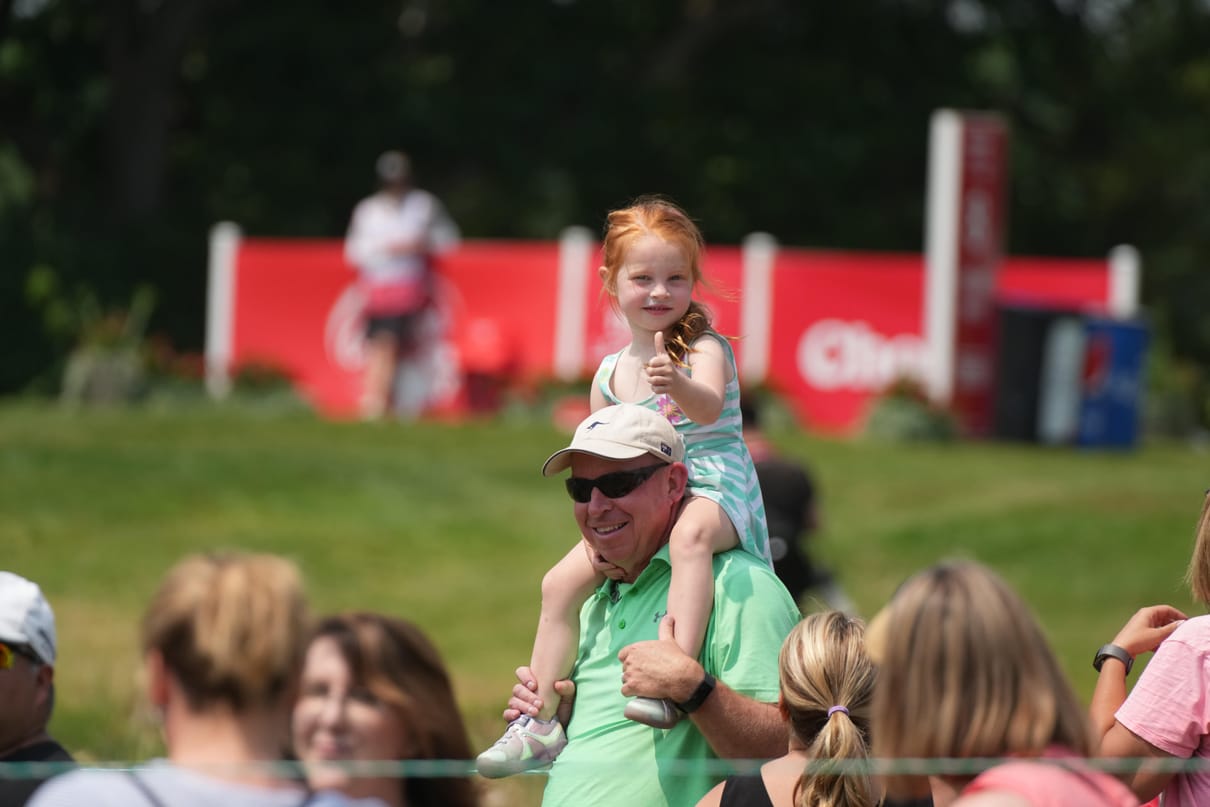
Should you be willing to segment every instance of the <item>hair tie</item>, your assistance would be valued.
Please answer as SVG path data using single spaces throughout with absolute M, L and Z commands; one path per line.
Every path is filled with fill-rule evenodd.
M 828 709 L 827 713 L 827 717 L 831 717 L 835 712 L 843 712 L 846 716 L 850 715 L 849 710 L 846 706 L 840 705 L 834 705 Z

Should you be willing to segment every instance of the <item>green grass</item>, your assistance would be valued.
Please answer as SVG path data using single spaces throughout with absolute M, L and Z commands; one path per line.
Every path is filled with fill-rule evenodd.
M 58 614 L 61 653 L 54 733 L 70 747 L 96 760 L 136 758 L 158 751 L 156 729 L 138 715 L 137 621 L 160 575 L 184 553 L 221 546 L 280 552 L 301 564 L 316 609 L 368 608 L 404 615 L 426 628 L 449 662 L 466 721 L 478 746 L 495 738 L 515 665 L 527 661 L 542 573 L 576 538 L 570 503 L 558 482 L 540 477 L 540 462 L 568 439 L 535 415 L 466 425 L 328 423 L 297 412 L 276 415 L 238 406 L 71 413 L 54 408 L 12 403 L 0 407 L 0 541 L 4 566 L 41 582 Z M 1137 607 L 1162 600 L 1191 609 L 1182 580 L 1210 463 L 1207 456 L 1178 446 L 1149 446 L 1135 453 L 1081 452 L 999 444 L 901 445 L 817 440 L 781 425 L 772 435 L 786 453 L 806 460 L 820 482 L 823 523 L 815 551 L 833 566 L 865 614 L 877 610 L 905 576 L 931 561 L 956 556 L 979 559 L 1000 571 L 1032 604 L 1079 693 L 1087 699 L 1092 687 L 1091 655 Z

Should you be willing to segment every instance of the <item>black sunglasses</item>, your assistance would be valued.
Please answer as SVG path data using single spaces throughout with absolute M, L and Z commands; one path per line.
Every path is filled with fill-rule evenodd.
M 573 501 L 580 503 L 588 503 L 591 499 L 593 489 L 598 488 L 605 497 L 613 499 L 622 497 L 630 493 L 661 469 L 669 466 L 667 463 L 660 463 L 633 470 L 613 472 L 592 478 L 569 477 L 566 481 L 566 488 Z

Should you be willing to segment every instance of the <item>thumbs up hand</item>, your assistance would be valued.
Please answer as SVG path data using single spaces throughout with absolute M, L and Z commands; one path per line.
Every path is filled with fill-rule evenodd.
M 645 371 L 649 385 L 655 394 L 672 394 L 675 383 L 680 375 L 673 361 L 666 351 L 665 343 L 662 331 L 657 331 L 654 335 L 655 356 L 645 365 Z

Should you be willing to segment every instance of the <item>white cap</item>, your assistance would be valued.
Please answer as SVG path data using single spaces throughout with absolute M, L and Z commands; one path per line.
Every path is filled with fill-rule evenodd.
M 16 574 L 0 570 L 0 641 L 28 645 L 44 663 L 54 664 L 56 655 L 56 632 L 53 612 L 38 585 Z
M 546 461 L 541 472 L 547 477 L 570 467 L 572 454 L 578 452 L 608 459 L 626 460 L 649 454 L 668 463 L 683 462 L 685 453 L 683 439 L 667 419 L 654 411 L 634 404 L 619 404 L 600 409 L 588 416 L 577 428 L 570 446 L 554 453 Z

